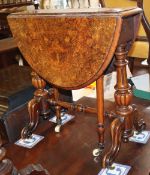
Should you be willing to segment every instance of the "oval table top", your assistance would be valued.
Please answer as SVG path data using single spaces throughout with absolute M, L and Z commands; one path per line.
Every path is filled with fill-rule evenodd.
M 10 15 L 8 19 L 12 32 L 18 46 L 24 57 L 33 69 L 43 78 L 48 82 L 56 86 L 66 89 L 76 89 L 85 87 L 97 79 L 104 71 L 108 66 L 112 58 L 116 48 L 121 28 L 121 20 L 122 16 L 127 16 L 128 10 L 116 9 L 86 9 L 86 11 L 82 9 L 72 9 L 67 10 L 41 10 Z

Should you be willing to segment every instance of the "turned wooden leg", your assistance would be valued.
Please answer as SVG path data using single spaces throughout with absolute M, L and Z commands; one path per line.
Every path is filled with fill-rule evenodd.
M 126 66 L 128 63 L 126 59 L 128 51 L 127 50 L 126 44 L 121 44 L 117 49 L 115 53 L 116 57 L 116 62 L 115 62 L 117 73 L 117 82 L 115 88 L 116 90 L 114 95 L 116 104 L 116 116 L 121 116 L 113 120 L 111 125 L 112 145 L 110 151 L 104 156 L 103 163 L 103 167 L 108 167 L 110 166 L 117 155 L 120 149 L 121 143 L 122 138 L 124 142 L 128 142 L 129 136 L 130 138 L 133 134 L 133 129 L 134 125 L 135 127 L 138 131 L 140 131 L 145 128 L 145 122 L 141 119 L 140 121 L 136 115 L 137 111 L 137 110 L 134 105 L 131 105 L 132 99 L 132 92 L 129 84 L 128 83 L 127 77 Z
M 116 57 L 116 62 L 115 62 L 117 73 L 117 82 L 115 88 L 116 90 L 114 95 L 115 99 L 116 107 L 116 116 L 119 116 L 112 122 L 111 126 L 112 144 L 112 145 L 108 153 L 104 156 L 103 163 L 103 167 L 108 167 L 110 166 L 117 155 L 120 149 L 121 143 L 121 136 L 124 142 L 127 142 L 129 137 L 132 136 L 133 132 L 133 108 L 131 104 L 130 106 L 132 99 L 132 92 L 128 83 L 127 78 L 126 66 L 127 64 L 126 57 L 128 52 L 126 49 L 126 44 L 121 44 L 117 49 L 115 53 Z
M 39 100 L 40 106 L 40 115 L 45 119 L 47 119 L 49 117 L 50 113 L 50 106 L 48 102 L 48 100 L 50 97 L 49 92 L 45 89 L 46 85 L 46 82 L 39 76 L 34 72 L 32 72 L 32 82 L 33 86 L 37 89 L 36 90 L 34 93 L 34 100 L 35 98 L 38 102 Z
M 116 91 L 115 94 L 116 110 L 116 114 L 124 118 L 125 128 L 124 127 L 123 137 L 123 141 L 126 142 L 127 142 L 129 137 L 133 135 L 133 108 L 131 104 L 132 98 L 132 92 L 129 84 L 128 83 L 127 77 L 126 66 L 128 63 L 126 59 L 128 51 L 127 51 L 126 47 L 127 45 L 125 44 L 121 44 L 117 49 L 115 53 L 116 57 L 116 62 L 115 62 L 117 73 L 117 83 L 115 87 Z
M 105 168 L 107 167 L 108 168 L 110 167 L 117 155 L 120 149 L 121 145 L 122 133 L 124 125 L 124 119 L 120 117 L 115 119 L 114 119 L 112 123 L 111 124 L 110 129 L 111 127 L 111 133 L 112 143 L 111 147 L 109 151 L 104 157 L 102 163 L 102 167 Z
M 101 7 L 106 7 L 105 2 L 105 0 L 99 0 L 99 4 L 101 4 Z
M 21 133 L 21 136 L 23 139 L 28 138 L 32 135 L 33 132 L 36 128 L 38 124 L 40 115 L 43 116 L 44 119 L 49 117 L 50 111 L 50 109 L 48 101 L 49 95 L 48 91 L 44 89 L 46 85 L 46 82 L 41 78 L 34 72 L 32 72 L 32 83 L 36 90 L 34 93 L 34 98 L 28 103 L 28 107 L 29 117 L 30 118 L 29 123 L 26 127 L 24 127 Z
M 116 61 L 115 63 L 117 71 L 117 83 L 115 87 L 116 90 L 115 95 L 115 99 L 117 107 L 116 110 L 116 114 L 118 114 L 120 116 L 124 117 L 125 127 L 123 135 L 123 141 L 126 142 L 128 141 L 129 137 L 133 135 L 133 126 L 139 132 L 141 132 L 144 128 L 145 130 L 146 125 L 143 119 L 141 119 L 138 117 L 138 113 L 136 108 L 135 105 L 133 105 L 131 104 L 132 100 L 132 92 L 129 84 L 128 83 L 127 77 L 126 66 L 128 63 L 126 59 L 128 51 L 126 45 L 127 44 L 121 44 L 117 49 L 115 54 L 116 56 Z
M 99 156 L 102 152 L 104 148 L 104 130 L 105 132 L 104 127 L 104 97 L 103 82 L 103 76 L 102 76 L 96 81 L 96 85 L 97 101 L 97 111 L 98 127 L 98 135 L 99 137 L 98 148 L 94 149 L 93 152 L 93 156 Z
M 104 97 L 103 82 L 103 76 L 102 76 L 96 81 L 96 85 L 97 99 L 97 110 L 98 122 L 98 126 L 99 142 L 99 149 L 102 151 L 104 148 Z
M 125 128 L 123 136 L 123 141 L 126 142 L 127 142 L 129 137 L 132 136 L 133 132 L 133 126 L 139 132 L 140 132 L 145 129 L 146 125 L 143 119 L 140 119 L 137 111 L 136 106 L 131 104 L 132 100 L 132 92 L 127 80 L 126 66 L 128 62 L 126 61 L 126 57 L 128 52 L 126 49 L 126 45 L 120 45 L 117 49 L 115 54 L 116 56 L 116 64 L 115 62 L 117 69 L 117 82 L 115 95 L 115 99 L 117 107 L 116 113 L 121 116 L 125 118 Z
M 91 6 L 91 4 L 90 0 L 88 0 L 88 8 L 92 7 Z
M 60 132 L 61 124 L 62 124 L 61 113 L 61 106 L 60 105 L 56 105 L 55 107 L 56 113 L 56 118 L 57 126 L 55 128 L 55 132 Z M 54 88 L 54 98 L 56 102 L 59 100 L 59 92 L 57 88 Z
M 57 124 L 55 128 L 55 132 L 60 132 L 62 122 L 61 115 L 61 106 L 57 105 L 55 106 L 56 114 L 56 122 Z

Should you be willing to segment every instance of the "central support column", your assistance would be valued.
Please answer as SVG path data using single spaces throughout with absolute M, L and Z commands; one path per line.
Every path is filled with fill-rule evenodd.
M 133 132 L 133 108 L 131 105 L 132 97 L 132 93 L 130 85 L 128 84 L 126 68 L 128 62 L 126 59 L 128 51 L 127 52 L 126 46 L 128 45 L 124 44 L 121 44 L 117 49 L 115 53 L 116 59 L 115 66 L 116 64 L 117 76 L 117 83 L 115 87 L 116 91 L 114 97 L 115 95 L 116 109 L 116 114 L 118 114 L 120 116 L 124 117 L 124 124 L 123 141 L 126 142 L 127 142 L 129 137 L 132 136 Z

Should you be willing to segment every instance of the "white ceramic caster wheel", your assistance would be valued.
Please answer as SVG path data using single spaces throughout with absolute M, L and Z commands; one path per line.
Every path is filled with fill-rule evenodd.
M 55 132 L 58 133 L 60 132 L 61 126 L 62 125 L 57 125 L 55 128 Z
M 97 148 L 93 150 L 93 156 L 95 157 L 99 156 L 101 152 L 99 148 Z

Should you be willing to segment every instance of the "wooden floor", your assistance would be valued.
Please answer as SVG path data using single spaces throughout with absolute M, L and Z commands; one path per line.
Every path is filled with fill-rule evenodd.
M 42 123 L 39 127 L 37 133 L 46 137 L 41 142 L 32 149 L 27 149 L 17 146 L 13 144 L 6 146 L 7 150 L 7 158 L 10 158 L 14 163 L 17 168 L 20 169 L 24 167 L 28 164 L 35 163 L 39 163 L 50 172 L 51 175 L 97 175 L 101 168 L 101 157 L 96 159 L 92 155 L 92 151 L 97 145 L 96 119 L 96 115 L 92 114 L 82 113 L 75 113 L 75 118 L 70 122 L 65 125 L 62 129 L 61 133 L 57 134 L 54 131 L 54 126 L 48 121 Z M 121 150 L 115 162 L 123 164 L 133 166 L 129 174 L 134 175 L 148 175 L 150 171 L 150 139 L 149 142 L 145 145 L 130 142 L 122 145 Z M 144 118 L 147 124 L 147 130 L 150 130 L 150 103 L 148 100 L 144 100 L 136 98 L 134 98 L 134 102 L 138 107 L 139 115 Z M 110 122 L 106 119 L 105 149 L 104 154 L 110 146 L 110 135 L 109 126 Z M 138 63 L 134 72 L 135 75 L 150 71 L 146 68 L 142 68 Z M 96 102 L 94 99 L 84 98 L 79 101 L 88 105 L 95 106 Z M 115 109 L 113 102 L 107 101 L 105 103 L 105 110 L 110 111 Z

